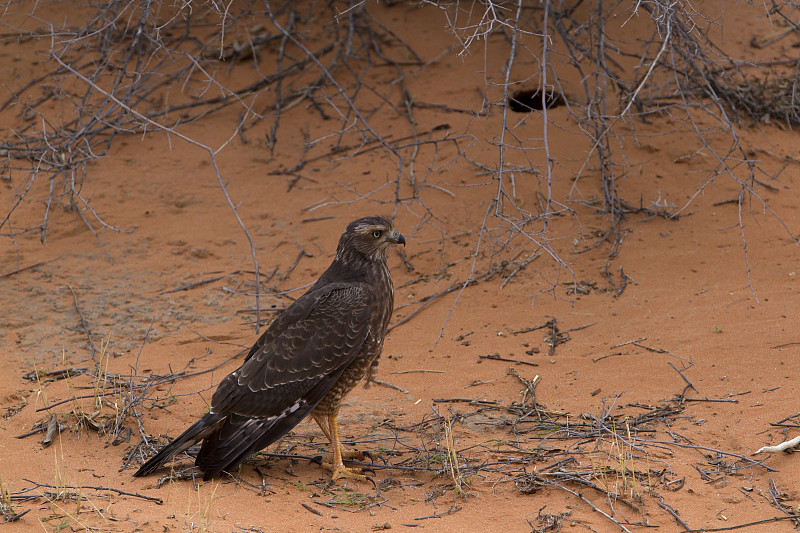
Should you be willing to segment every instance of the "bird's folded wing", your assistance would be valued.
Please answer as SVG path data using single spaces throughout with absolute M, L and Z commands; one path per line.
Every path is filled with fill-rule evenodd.
M 350 364 L 359 353 L 369 334 L 370 303 L 368 290 L 361 284 L 337 284 L 315 293 L 308 293 L 292 305 L 276 333 L 253 352 L 242 366 L 223 380 L 212 398 L 211 413 L 233 413 L 244 416 L 265 417 L 278 415 L 301 399 L 320 382 L 329 381 L 328 390 L 335 382 L 328 378 Z

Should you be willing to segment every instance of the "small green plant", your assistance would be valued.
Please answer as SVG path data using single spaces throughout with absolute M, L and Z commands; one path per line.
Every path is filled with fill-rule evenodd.
M 345 507 L 354 507 L 363 508 L 374 502 L 375 496 L 359 492 L 343 487 L 335 487 L 329 490 L 329 492 L 334 493 L 330 503 Z
M 53 515 L 39 519 L 41 523 L 46 524 L 52 527 L 54 532 L 59 533 L 63 530 L 70 530 L 70 520 L 68 515 L 63 515 L 53 514 Z
M 282 489 L 288 486 L 292 486 L 301 491 L 304 492 L 307 490 L 307 486 L 303 483 L 300 481 L 287 481 L 282 485 Z

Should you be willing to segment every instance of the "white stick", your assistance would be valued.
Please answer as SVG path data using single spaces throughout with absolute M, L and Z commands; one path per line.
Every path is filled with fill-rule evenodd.
M 778 445 L 774 446 L 767 446 L 763 447 L 756 451 L 753 455 L 755 455 L 763 452 L 768 453 L 777 453 L 799 445 L 800 445 L 800 435 L 799 435 L 793 439 L 784 442 Z

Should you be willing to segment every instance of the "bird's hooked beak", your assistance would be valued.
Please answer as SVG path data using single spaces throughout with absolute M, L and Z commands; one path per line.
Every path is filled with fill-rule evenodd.
M 404 236 L 395 230 L 394 229 L 390 235 L 389 235 L 387 240 L 392 243 L 397 244 L 402 244 L 404 247 L 406 243 Z

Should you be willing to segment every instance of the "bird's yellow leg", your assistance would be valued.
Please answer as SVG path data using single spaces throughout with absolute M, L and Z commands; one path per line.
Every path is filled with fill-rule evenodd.
M 331 443 L 333 451 L 333 459 L 330 464 L 323 465 L 332 470 L 332 482 L 343 477 L 354 479 L 367 480 L 366 476 L 344 466 L 343 461 L 343 452 L 341 443 L 339 437 L 338 428 L 337 415 L 327 416 L 328 428 L 330 432 L 329 439 Z M 361 453 L 355 452 L 356 456 L 360 457 Z
M 330 443 L 335 442 L 331 431 L 330 420 L 337 418 L 335 417 L 313 415 L 312 416 Z M 351 459 L 362 460 L 365 456 L 360 452 L 356 450 L 345 450 L 340 444 L 339 450 L 342 459 Z M 324 466 L 332 470 L 335 463 L 335 453 L 333 454 L 324 454 Z

